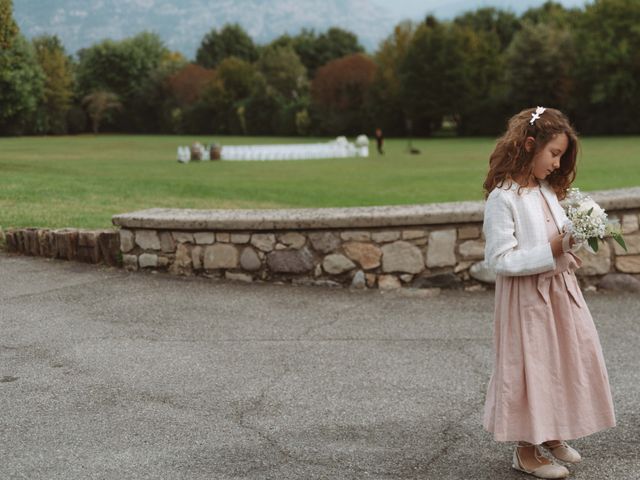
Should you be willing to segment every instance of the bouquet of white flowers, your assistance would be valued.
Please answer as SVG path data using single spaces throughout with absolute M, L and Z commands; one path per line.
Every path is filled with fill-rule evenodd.
M 621 229 L 618 221 L 612 221 L 607 219 L 607 213 L 593 200 L 587 195 L 581 193 L 578 188 L 570 188 L 567 197 L 567 204 L 565 208 L 569 222 L 566 227 L 578 244 L 587 243 L 594 253 L 598 251 L 598 238 L 603 242 L 605 237 L 610 236 L 626 251 L 627 249 L 621 233 Z

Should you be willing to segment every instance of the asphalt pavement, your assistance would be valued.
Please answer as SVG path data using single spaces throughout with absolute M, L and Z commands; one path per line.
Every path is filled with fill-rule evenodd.
M 482 408 L 492 363 L 493 291 L 479 292 L 445 291 L 433 297 L 407 296 L 397 292 L 355 291 L 340 288 L 241 283 L 119 270 L 62 261 L 0 254 L 0 480 L 9 479 L 277 479 L 414 479 L 497 480 L 534 478 L 511 469 L 512 444 L 496 442 L 481 427 Z M 583 454 L 584 461 L 571 468 L 571 479 L 640 480 L 640 321 L 640 294 L 585 293 L 600 336 L 612 386 L 618 426 L 571 442 Z

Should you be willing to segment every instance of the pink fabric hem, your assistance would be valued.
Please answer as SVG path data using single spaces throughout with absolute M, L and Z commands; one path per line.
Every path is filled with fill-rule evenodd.
M 488 432 L 493 434 L 494 441 L 503 442 L 512 442 L 523 441 L 535 444 L 540 444 L 546 441 L 555 440 L 573 440 L 591 435 L 595 433 L 615 427 L 616 423 L 615 419 L 611 419 L 609 415 L 605 412 L 602 423 L 598 423 L 590 426 L 583 426 L 579 429 L 573 428 L 560 428 L 556 427 L 554 431 L 548 430 L 545 434 L 531 437 L 529 432 L 523 432 L 512 431 L 508 433 L 504 433 L 496 434 L 488 425 L 483 424 L 484 429 Z

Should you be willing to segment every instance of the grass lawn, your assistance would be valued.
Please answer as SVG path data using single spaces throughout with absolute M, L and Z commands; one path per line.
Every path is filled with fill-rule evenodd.
M 0 139 L 0 228 L 28 226 L 102 228 L 111 227 L 111 215 L 154 207 L 197 208 L 201 209 L 359 206 L 409 204 L 482 199 L 482 185 L 494 143 L 494 138 L 446 138 L 414 140 L 413 145 L 421 150 L 420 156 L 406 153 L 406 140 L 385 140 L 386 156 L 378 156 L 373 147 L 369 158 L 258 162 L 206 162 L 181 165 L 175 161 L 177 145 L 189 145 L 195 140 L 210 144 L 211 138 L 188 136 L 87 135 L 74 137 L 28 137 Z M 598 137 L 583 139 L 575 186 L 587 191 L 640 185 L 640 137 Z M 222 144 L 298 143 L 319 141 L 318 139 L 242 137 L 212 137 Z

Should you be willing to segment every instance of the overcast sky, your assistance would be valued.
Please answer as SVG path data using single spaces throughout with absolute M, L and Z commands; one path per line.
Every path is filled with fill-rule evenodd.
M 474 10 L 480 7 L 492 6 L 510 10 L 519 13 L 533 6 L 538 6 L 546 2 L 543 0 L 520 0 L 516 2 L 505 0 L 391 0 L 373 0 L 388 12 L 395 16 L 397 20 L 407 19 L 420 20 L 425 17 L 427 13 L 432 13 L 440 19 L 451 18 L 467 10 Z M 581 7 L 588 3 L 592 3 L 584 0 L 554 0 L 568 7 Z

